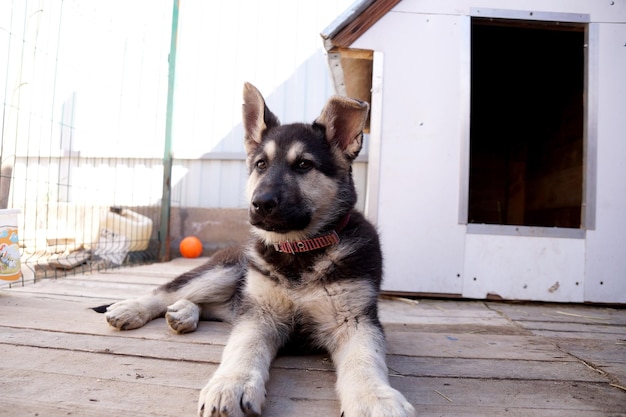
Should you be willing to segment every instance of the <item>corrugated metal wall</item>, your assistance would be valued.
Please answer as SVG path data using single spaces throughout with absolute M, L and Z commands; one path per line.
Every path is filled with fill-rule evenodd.
M 243 82 L 248 81 L 256 85 L 265 96 L 268 106 L 283 122 L 312 121 L 319 113 L 333 90 L 319 33 L 350 4 L 350 0 L 336 1 L 253 1 L 242 0 L 222 2 L 191 1 L 182 3 L 180 18 L 174 124 L 174 143 L 173 204 L 184 206 L 229 208 L 246 207 L 243 192 L 247 174 L 244 164 L 243 137 L 241 121 L 241 95 Z

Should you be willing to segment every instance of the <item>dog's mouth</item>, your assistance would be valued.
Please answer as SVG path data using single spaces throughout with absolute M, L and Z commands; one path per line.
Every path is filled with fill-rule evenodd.
M 301 231 L 307 228 L 311 220 L 311 215 L 307 213 L 281 212 L 278 210 L 270 214 L 264 213 L 260 213 L 252 206 L 249 211 L 249 221 L 252 226 L 265 231 L 281 234 L 285 234 L 296 231 Z

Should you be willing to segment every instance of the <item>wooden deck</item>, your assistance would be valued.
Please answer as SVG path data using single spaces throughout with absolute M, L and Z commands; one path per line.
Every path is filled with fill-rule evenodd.
M 417 303 L 386 299 L 381 301 L 381 318 L 386 329 L 391 383 L 414 404 L 420 416 L 543 416 L 626 416 L 626 309 L 582 306 L 459 301 L 421 300 Z M 203 322 L 196 333 L 175 336 L 161 318 L 140 329 L 121 333 L 108 326 L 103 316 L 88 308 L 138 295 L 203 261 L 179 259 L 171 262 L 44 281 L 0 291 L 0 416 L 195 416 L 197 396 L 218 363 L 229 332 L 229 324 Z M 331 362 L 325 356 L 279 357 L 273 365 L 264 417 L 337 416 L 341 414 L 334 390 L 335 376 Z

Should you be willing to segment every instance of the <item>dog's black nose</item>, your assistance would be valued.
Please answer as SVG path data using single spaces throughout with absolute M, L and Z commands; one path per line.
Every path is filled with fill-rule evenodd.
M 263 215 L 267 215 L 271 213 L 278 205 L 278 199 L 276 195 L 272 193 L 262 193 L 255 195 L 252 201 L 252 205 L 257 213 Z

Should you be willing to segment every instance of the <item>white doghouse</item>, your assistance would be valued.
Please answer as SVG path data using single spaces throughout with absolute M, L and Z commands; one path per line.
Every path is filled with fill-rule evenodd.
M 470 1 L 369 0 L 357 2 L 322 33 L 334 82 L 338 92 L 371 101 L 366 213 L 380 228 L 385 256 L 385 288 L 389 291 L 432 294 L 453 297 L 611 303 L 626 303 L 626 59 L 626 1 L 563 0 L 529 1 Z

